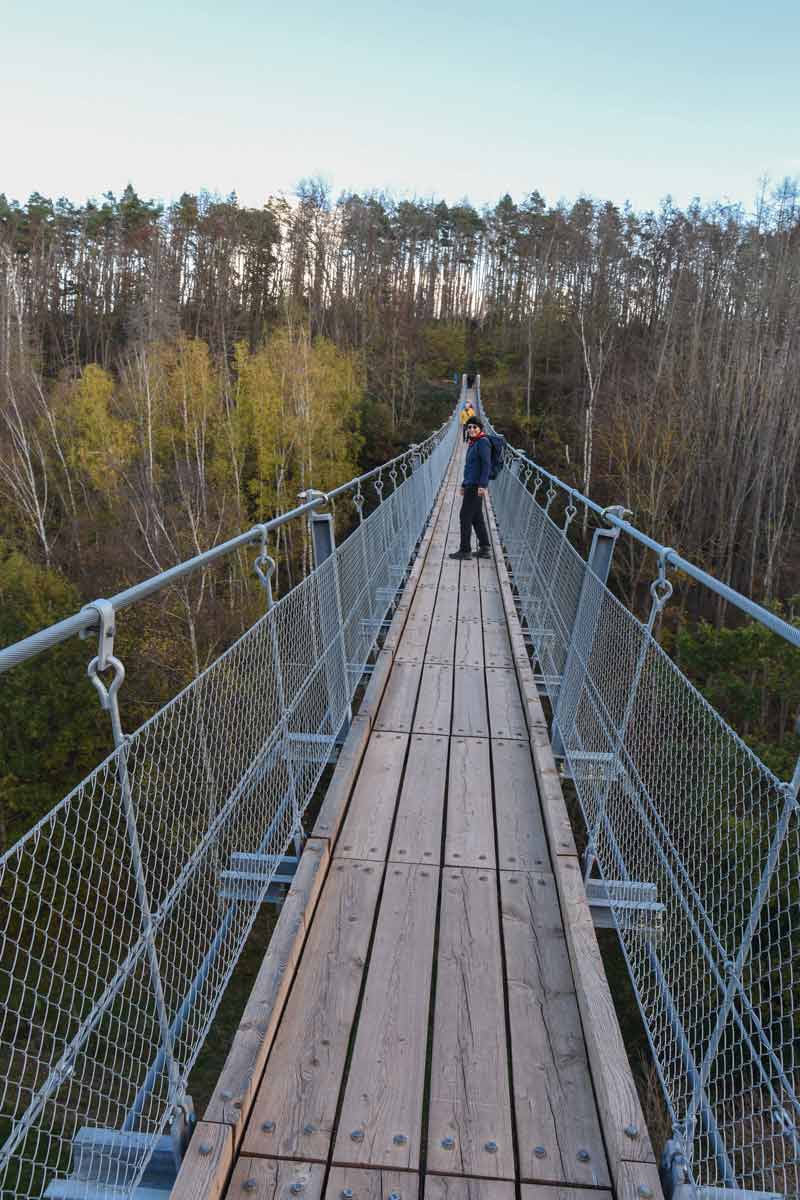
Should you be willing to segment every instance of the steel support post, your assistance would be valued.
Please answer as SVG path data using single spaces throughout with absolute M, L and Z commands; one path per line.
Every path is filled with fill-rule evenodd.
M 574 711 L 584 681 L 599 618 L 600 605 L 591 601 L 591 593 L 596 590 L 598 584 L 605 586 L 609 575 L 614 549 L 620 532 L 618 528 L 599 528 L 594 531 L 591 548 L 582 584 L 554 714 L 551 739 L 554 757 L 565 758 L 565 739 L 570 731 L 566 728 L 568 707 Z
M 329 577 L 332 594 L 328 596 L 322 594 L 326 584 L 320 584 L 319 600 L 320 620 L 325 646 L 330 647 L 338 639 L 341 652 L 341 665 L 346 711 L 342 729 L 333 729 L 334 720 L 335 676 L 326 650 L 326 674 L 331 715 L 332 734 L 335 738 L 348 729 L 352 718 L 352 710 L 349 702 L 350 684 L 344 636 L 344 626 L 338 566 L 335 553 L 335 534 L 332 514 L 312 512 L 309 521 L 315 570 L 319 569 L 326 560 L 331 559 Z M 320 581 L 324 578 L 326 573 L 321 572 Z

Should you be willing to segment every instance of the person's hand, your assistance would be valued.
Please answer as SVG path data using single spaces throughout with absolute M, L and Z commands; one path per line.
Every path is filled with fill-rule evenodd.
M 487 495 L 488 488 L 478 487 L 478 496 L 483 497 Z

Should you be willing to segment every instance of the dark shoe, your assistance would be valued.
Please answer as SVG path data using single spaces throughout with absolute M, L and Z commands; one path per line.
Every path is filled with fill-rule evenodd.
M 475 557 L 481 559 L 492 559 L 492 554 L 490 548 L 486 547 L 481 547 L 476 553 Z
M 459 550 L 459 551 L 450 554 L 448 558 L 455 560 L 466 560 L 472 558 L 472 551 L 463 551 Z

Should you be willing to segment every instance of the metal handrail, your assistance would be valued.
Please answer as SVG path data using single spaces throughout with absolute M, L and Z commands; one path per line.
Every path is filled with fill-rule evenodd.
M 114 612 L 118 612 L 147 598 L 242 547 L 262 541 L 266 534 L 318 509 L 346 492 L 354 489 L 381 472 L 405 461 L 412 461 L 415 454 L 427 455 L 443 436 L 449 425 L 449 420 L 420 445 L 415 445 L 384 464 L 352 479 L 326 493 L 315 493 L 312 499 L 187 560 L 119 592 L 108 600 Z M 99 619 L 97 610 L 90 604 L 74 614 L 20 641 L 0 650 L 0 674 L 74 636 L 83 634 L 98 627 Z
M 553 751 L 576 792 L 586 836 L 583 869 L 606 898 L 637 999 L 672 1132 L 663 1165 L 670 1179 L 679 1160 L 682 1182 L 732 1195 L 800 1195 L 800 1066 L 795 1032 L 800 1022 L 800 907 L 795 886 L 800 863 L 800 761 L 790 782 L 781 781 L 712 706 L 658 644 L 655 625 L 672 591 L 666 568 L 678 568 L 796 647 L 800 631 L 719 581 L 565 483 L 510 445 L 503 470 L 489 486 L 495 515 L 542 689 L 550 702 Z M 649 617 L 640 621 L 606 586 L 615 546 L 623 533 L 656 553 Z M 601 519 L 586 558 L 570 540 L 570 526 L 582 502 Z M 636 911 L 617 902 L 630 886 L 651 898 Z M 552 510 L 559 493 L 566 502 L 562 516 Z M 487 431 L 496 432 L 481 408 Z
M 666 567 L 672 567 L 691 578 L 795 646 L 800 647 L 800 630 L 761 605 L 716 578 L 679 554 L 672 548 L 661 543 L 615 513 L 612 506 L 602 506 L 543 467 L 521 450 L 506 440 L 506 447 L 510 460 L 530 467 L 539 477 L 565 493 L 573 504 L 580 505 L 592 512 L 609 525 L 619 530 L 653 552 Z M 481 406 L 482 419 L 492 433 L 498 433 Z M 480 394 L 478 389 L 477 398 L 480 406 Z

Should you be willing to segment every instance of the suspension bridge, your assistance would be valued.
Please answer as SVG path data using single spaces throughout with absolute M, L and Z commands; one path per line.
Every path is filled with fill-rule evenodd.
M 174 1200 L 243 1196 L 314 1200 L 582 1200 L 759 1200 L 800 1195 L 799 773 L 789 782 L 776 779 L 663 653 L 653 631 L 671 592 L 670 572 L 679 569 L 797 646 L 800 632 L 637 531 L 620 508 L 603 510 L 509 446 L 489 496 L 492 557 L 454 562 L 463 453 L 457 416 L 399 458 L 327 494 L 308 492 L 298 509 L 0 652 L 2 671 L 82 631 L 98 639 L 88 670 L 113 727 L 114 753 L 0 860 L 2 1129 L 0 1196 Z M 251 545 L 265 595 L 265 615 L 171 703 L 135 732 L 124 732 L 117 702 L 125 671 L 113 648 L 123 609 L 216 559 Z M 211 1100 L 196 1121 L 187 1080 L 262 904 L 280 905 L 276 926 Z M 623 1041 L 594 930 L 617 932 L 652 1051 L 668 1138 L 657 1160 Z M 649 618 L 640 622 L 606 586 L 618 538 L 634 538 L 654 554 Z M 287 520 L 308 521 L 315 568 L 297 587 L 273 602 L 270 537 Z M 569 540 L 580 507 L 597 520 L 588 559 Z M 332 509 L 347 503 L 356 528 L 337 546 Z M 324 798 L 311 828 L 305 816 L 324 783 Z M 482 403 L 464 377 L 460 402 Z

